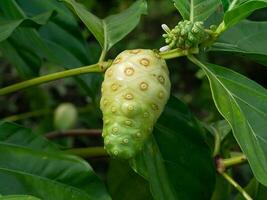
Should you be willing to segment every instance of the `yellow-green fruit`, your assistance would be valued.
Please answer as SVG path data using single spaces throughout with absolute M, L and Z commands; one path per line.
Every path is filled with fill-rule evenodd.
M 102 84 L 102 96 L 100 106 L 103 113 L 103 120 L 104 122 L 103 133 L 105 148 L 110 155 L 121 158 L 128 159 L 134 156 L 137 152 L 141 151 L 144 143 L 148 136 L 152 133 L 153 127 L 162 112 L 170 94 L 170 87 L 169 72 L 165 61 L 155 52 L 151 50 L 139 49 L 129 50 L 124 51 L 118 55 L 110 67 L 105 73 L 105 78 Z
M 73 104 L 69 103 L 61 103 L 56 109 L 54 113 L 54 124 L 56 128 L 60 130 L 64 130 L 72 128 L 75 124 L 77 120 L 78 114 L 77 115 L 77 110 Z

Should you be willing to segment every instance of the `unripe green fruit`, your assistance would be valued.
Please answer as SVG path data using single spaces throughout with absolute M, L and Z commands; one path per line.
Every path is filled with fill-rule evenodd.
M 102 84 L 102 96 L 100 104 L 100 107 L 103 113 L 103 117 L 104 125 L 102 134 L 104 138 L 105 148 L 110 155 L 121 158 L 128 159 L 136 155 L 137 152 L 141 151 L 144 143 L 148 136 L 152 133 L 153 127 L 162 112 L 170 94 L 170 87 L 169 72 L 165 61 L 160 56 L 160 55 L 151 50 L 139 49 L 134 50 L 127 50 L 119 54 L 105 74 L 105 78 Z
M 56 109 L 54 113 L 54 124 L 56 128 L 56 129 L 63 130 L 69 129 L 73 127 L 75 124 L 77 120 L 78 114 L 77 115 L 77 110 L 73 104 L 69 103 L 61 103 Z

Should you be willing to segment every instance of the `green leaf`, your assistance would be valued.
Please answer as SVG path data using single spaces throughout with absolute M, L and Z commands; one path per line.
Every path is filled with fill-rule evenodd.
M 112 15 L 104 19 L 101 19 L 91 13 L 82 5 L 78 3 L 74 0 L 61 0 L 68 4 L 74 11 L 96 38 L 100 44 L 105 50 L 109 50 L 111 47 L 122 39 L 137 26 L 142 14 L 146 14 L 147 4 L 145 0 L 139 0 L 134 3 L 131 7 L 121 13 L 114 15 Z
M 182 16 L 184 20 L 199 21 L 203 21 L 207 19 L 211 14 L 213 14 L 220 4 L 220 1 L 218 0 L 204 0 L 206 1 L 200 0 L 171 0 L 173 1 L 175 6 Z
M 66 3 L 71 7 L 74 12 L 82 21 L 95 37 L 103 48 L 105 41 L 105 37 L 103 21 L 93 14 L 86 9 L 82 4 L 78 3 L 74 0 L 61 0 Z
M 153 200 L 153 199 L 150 192 L 148 182 L 141 177 L 132 170 L 127 162 L 120 161 L 116 160 L 111 160 L 110 165 L 109 163 L 109 168 L 107 180 L 108 187 L 112 197 L 112 199 L 117 200 Z
M 216 177 L 216 183 L 215 187 L 211 200 L 226 200 L 230 199 L 231 193 L 231 186 L 221 175 L 217 174 Z
M 4 122 L 0 124 L 1 134 L 5 134 L 0 143 L 0 151 L 1 155 L 0 162 L 0 193 L 5 195 L 14 194 L 31 194 L 42 199 L 60 200 L 71 199 L 75 200 L 78 199 L 101 199 L 106 200 L 110 199 L 109 195 L 106 192 L 104 186 L 95 174 L 87 162 L 77 157 L 68 155 L 61 152 L 53 147 L 50 150 L 50 143 L 40 136 L 38 137 L 29 130 L 24 128 L 18 127 L 14 124 Z M 22 142 L 19 140 L 21 137 L 24 141 Z
M 0 9 L 2 9 L 5 17 L 12 20 L 21 19 L 25 18 L 27 16 L 33 16 L 52 11 L 53 10 L 58 14 L 50 20 L 49 23 L 39 29 L 38 32 L 34 29 L 18 28 L 10 38 L 5 43 L 1 43 L 0 48 L 7 59 L 17 68 L 19 75 L 27 79 L 39 75 L 39 70 L 44 59 L 56 66 L 61 66 L 67 69 L 88 65 L 97 62 L 94 58 L 99 56 L 100 54 L 98 49 L 90 49 L 81 34 L 79 26 L 71 12 L 61 3 L 53 0 L 42 1 L 36 0 L 27 0 L 29 1 L 19 0 L 15 1 L 11 0 L 0 0 Z M 93 101 L 97 95 L 101 79 L 101 75 L 89 74 L 81 76 L 75 78 L 80 86 L 86 91 L 86 95 L 92 97 Z
M 245 189 L 249 195 L 254 199 L 252 200 L 266 200 L 267 194 L 267 187 L 264 186 L 257 182 L 256 179 L 253 178 L 246 187 Z M 245 200 L 243 196 L 239 194 L 238 194 L 235 200 Z
M 210 150 L 202 137 L 202 131 L 197 122 L 184 104 L 174 97 L 171 97 L 153 132 L 154 138 L 148 140 L 144 147 L 144 151 L 131 162 L 133 169 L 143 176 L 149 181 L 153 197 L 157 200 L 174 200 L 178 199 L 189 200 L 195 199 L 204 200 L 210 199 L 215 183 L 215 170 Z
M 221 142 L 231 131 L 231 128 L 229 124 L 226 120 L 221 120 L 210 124 L 210 126 L 207 126 L 207 128 L 213 135 L 218 134 L 219 134 Z
M 44 13 L 34 17 L 30 18 L 21 19 L 17 20 L 1 20 L 0 23 L 0 42 L 7 39 L 13 32 L 14 30 L 20 26 L 35 27 L 37 28 L 42 25 L 46 24 L 51 17 L 52 16 L 54 15 L 54 12 L 50 11 L 51 12 Z
M 246 155 L 253 172 L 258 181 L 267 186 L 267 137 L 266 133 L 267 125 L 267 91 L 262 87 L 253 81 L 229 69 L 210 64 L 205 65 L 199 64 L 206 73 L 209 79 L 214 101 L 218 110 L 231 126 L 235 137 L 239 144 L 242 150 Z
M 3 196 L 1 197 L 0 195 L 0 200 L 39 200 L 41 199 L 32 196 L 26 195 L 9 195 L 7 196 Z
M 266 38 L 267 30 L 267 22 L 255 22 L 246 20 L 242 22 L 231 28 L 221 35 L 218 41 L 214 44 L 210 50 L 213 51 L 236 52 L 235 53 L 245 56 L 258 62 L 262 64 L 267 65 L 267 42 Z
M 42 58 L 46 57 L 56 63 L 53 53 L 48 49 L 46 45 L 41 39 L 37 31 L 33 28 L 17 28 L 14 32 L 12 36 L 4 43 L 0 43 L 0 48 L 3 52 L 4 57 L 6 57 L 17 69 L 21 77 L 25 78 L 29 78 L 34 77 L 38 75 L 41 64 Z M 27 18 L 23 11 L 14 0 L 0 0 L 0 8 L 3 12 L 3 18 L 11 20 L 19 20 Z
M 49 151 L 54 151 L 58 150 L 56 146 L 48 140 L 33 133 L 28 129 L 18 125 L 14 123 L 4 122 L 0 122 L 0 141 L 9 144 L 13 144 L 19 146 L 26 146 L 32 149 L 38 150 Z
M 225 13 L 224 19 L 224 23 L 225 29 L 227 29 L 232 26 L 236 24 L 247 17 L 248 16 L 253 12 L 258 9 L 262 9 L 261 8 L 267 7 L 267 0 L 249 0 L 242 3 L 230 10 Z
M 229 7 L 230 3 L 230 0 L 221 0 L 221 3 L 223 6 L 224 11 L 227 11 Z

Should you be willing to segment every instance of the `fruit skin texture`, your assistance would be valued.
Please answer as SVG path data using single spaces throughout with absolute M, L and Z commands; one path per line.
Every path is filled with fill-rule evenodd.
M 102 97 L 100 103 L 100 107 L 103 113 L 103 119 L 104 125 L 102 135 L 104 139 L 105 148 L 111 156 L 125 159 L 129 159 L 135 156 L 142 148 L 145 141 L 152 132 L 154 125 L 162 112 L 170 94 L 170 87 L 169 72 L 165 60 L 161 58 L 159 54 L 151 50 L 141 49 L 137 49 L 133 50 L 126 50 L 119 54 L 105 73 L 105 78 L 102 84 Z

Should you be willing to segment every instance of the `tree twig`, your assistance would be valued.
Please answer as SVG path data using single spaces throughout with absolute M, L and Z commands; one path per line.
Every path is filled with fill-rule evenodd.
M 98 129 L 73 129 L 69 130 L 61 131 L 56 131 L 50 132 L 45 135 L 45 137 L 49 139 L 53 139 L 65 137 L 69 137 L 86 136 L 94 136 L 98 137 L 101 136 L 102 130 Z
M 104 148 L 102 147 L 89 147 L 85 148 L 77 148 L 66 150 L 64 151 L 66 152 L 70 154 L 71 154 L 85 158 L 94 157 L 99 157 L 108 156 L 108 155 Z
M 106 68 L 110 66 L 111 62 L 112 61 L 107 61 L 109 62 L 103 62 L 91 65 L 62 71 L 38 77 L 28 80 L 18 83 L 5 87 L 0 89 L 0 95 L 4 95 L 10 93 L 23 89 L 33 86 L 52 81 L 68 77 L 84 74 L 92 72 L 101 72 L 105 71 Z
M 252 198 L 234 179 L 226 173 L 225 172 L 221 172 L 223 173 L 220 173 L 234 188 L 239 191 L 242 196 L 247 200 L 253 200 Z

